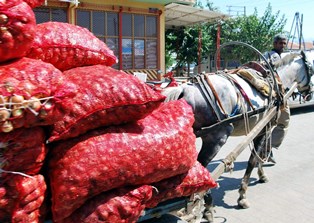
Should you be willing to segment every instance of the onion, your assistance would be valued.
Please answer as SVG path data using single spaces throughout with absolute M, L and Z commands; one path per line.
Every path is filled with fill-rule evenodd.
M 9 121 L 5 121 L 2 126 L 1 128 L 2 132 L 6 132 L 4 133 L 11 132 L 13 130 L 13 126 L 11 122 Z
M 1 109 L 0 112 L 0 120 L 1 122 L 5 121 L 10 117 L 10 113 L 9 110 L 5 109 Z

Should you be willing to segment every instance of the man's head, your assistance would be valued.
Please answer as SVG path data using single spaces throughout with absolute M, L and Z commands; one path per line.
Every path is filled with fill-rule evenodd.
M 278 52 L 277 53 L 281 54 L 286 46 L 287 44 L 287 39 L 285 35 L 281 34 L 278 34 L 274 36 L 273 45 L 274 49 Z

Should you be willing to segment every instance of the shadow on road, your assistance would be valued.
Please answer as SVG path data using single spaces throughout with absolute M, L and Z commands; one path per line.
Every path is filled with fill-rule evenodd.
M 217 181 L 219 183 L 219 187 L 212 190 L 212 194 L 214 203 L 215 206 L 219 206 L 228 209 L 241 209 L 237 204 L 236 200 L 234 201 L 234 205 L 227 204 L 224 200 L 225 194 L 231 191 L 238 191 L 239 188 L 241 183 L 242 177 L 240 178 L 235 178 L 231 172 L 230 177 L 226 176 L 229 173 L 226 173 L 221 176 L 220 177 Z M 241 175 L 244 174 L 245 171 L 247 166 L 247 162 L 246 161 L 242 161 L 240 162 L 235 162 L 235 164 L 233 172 L 240 171 Z M 257 186 L 255 185 L 260 184 L 259 179 L 252 177 L 251 176 L 248 190 L 250 190 L 250 187 Z M 273 166 L 274 165 L 269 164 L 265 164 L 263 168 L 269 168 Z M 209 165 L 209 169 L 213 168 L 214 170 L 213 166 Z M 253 171 L 257 171 L 256 167 Z
M 225 174 L 221 176 L 220 177 L 217 182 L 219 183 L 219 188 L 214 189 L 213 188 L 212 193 L 214 204 L 215 206 L 219 206 L 228 209 L 240 209 L 236 203 L 236 201 L 235 200 L 235 205 L 230 205 L 224 202 L 224 198 L 227 192 L 232 191 L 236 191 L 239 189 L 241 182 L 242 178 L 235 178 L 231 173 L 229 178 L 226 174 Z M 247 162 L 246 161 L 243 161 L 239 162 L 235 162 L 233 172 L 240 171 L 244 173 L 247 166 Z M 253 177 L 250 180 L 249 187 L 254 186 L 258 184 L 258 179 L 257 179 Z M 214 163 L 213 164 L 209 164 L 208 168 L 214 170 L 215 168 L 214 164 L 216 164 L 217 167 L 219 163 Z
M 310 105 L 306 106 L 297 108 L 292 108 L 290 109 L 291 115 L 300 115 L 306 113 L 314 112 L 314 105 Z

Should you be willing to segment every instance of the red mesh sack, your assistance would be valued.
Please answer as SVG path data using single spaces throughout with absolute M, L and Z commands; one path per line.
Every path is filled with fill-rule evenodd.
M 50 142 L 74 137 L 84 133 L 92 129 L 103 126 L 116 125 L 133 121 L 143 118 L 157 107 L 158 107 L 165 97 L 159 93 L 154 91 L 147 85 L 136 77 L 114 69 L 110 67 L 101 65 L 96 65 L 92 66 L 82 67 L 72 69 L 64 72 L 64 75 L 80 89 L 74 98 L 64 101 L 65 114 L 61 120 L 54 124 L 49 140 Z
M 0 133 L 0 166 L 2 170 L 6 171 L 10 171 L 19 172 L 29 175 L 34 175 L 38 174 L 41 169 L 47 153 L 45 142 L 45 134 L 43 129 L 39 127 L 33 127 L 35 128 L 27 129 L 21 128 L 9 133 Z M 4 172 L 1 177 L 2 179 L 13 176 Z
M 40 125 L 51 125 L 61 118 L 63 114 L 60 101 L 66 97 L 73 96 L 76 90 L 74 85 L 67 81 L 62 72 L 57 69 L 52 65 L 41 61 L 27 58 L 22 58 L 20 59 L 0 66 L 0 132 L 10 132 L 16 128 L 37 126 Z
M 21 223 L 26 223 L 30 222 L 35 223 L 43 222 L 45 216 L 47 212 L 47 207 L 45 202 L 46 194 L 46 184 L 42 175 L 38 175 L 30 177 L 26 177 L 17 175 L 12 175 L 12 177 L 6 181 L 0 181 L 0 222 Z
M 172 177 L 173 178 L 166 179 L 156 183 L 152 185 L 157 189 L 152 198 L 152 199 L 147 202 L 146 207 L 151 208 L 157 206 L 160 202 L 168 200 L 174 198 L 178 197 L 189 196 L 195 193 L 207 190 L 216 187 L 217 183 L 212 178 L 209 171 L 198 162 L 195 163 L 195 164 L 187 173 Z
M 62 71 L 77 67 L 100 64 L 110 66 L 116 63 L 117 59 L 112 50 L 109 49 L 106 44 L 85 28 L 67 23 L 57 22 L 47 22 L 36 25 L 36 35 L 32 46 L 27 56 L 31 58 L 38 59 L 53 64 L 54 66 Z
M 135 123 L 95 130 L 73 139 L 63 141 L 51 148 L 52 153 L 49 167 L 52 192 L 52 211 L 55 221 L 58 221 L 69 216 L 73 211 L 79 207 L 88 199 L 102 192 L 126 185 L 139 185 L 150 184 L 186 172 L 193 166 L 196 161 L 197 152 L 195 146 L 195 137 L 192 126 L 194 121 L 194 116 L 191 107 L 183 100 L 178 101 L 172 101 L 164 104 L 147 117 Z
M 36 21 L 34 13 L 31 7 L 27 4 L 21 0 L 5 0 L 0 2 L 0 63 L 14 58 L 19 58 L 25 56 L 27 52 L 30 48 L 32 44 L 35 34 Z
M 22 0 L 25 2 L 31 7 L 34 8 L 42 5 L 45 1 L 46 0 Z
M 152 196 L 153 187 L 148 185 L 144 185 L 136 189 L 122 188 L 102 193 L 89 200 L 82 206 L 78 209 L 69 217 L 59 222 L 66 223 L 72 223 L 76 222 L 83 223 L 135 223 L 138 219 L 145 208 L 145 204 Z

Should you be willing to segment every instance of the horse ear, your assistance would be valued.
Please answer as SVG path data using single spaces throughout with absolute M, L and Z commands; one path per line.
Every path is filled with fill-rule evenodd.
M 306 57 L 305 53 L 302 49 L 300 53 L 302 57 L 302 58 L 306 58 Z
M 273 67 L 276 68 L 277 68 L 283 65 L 283 59 L 285 58 L 282 58 L 274 62 L 272 62 Z

